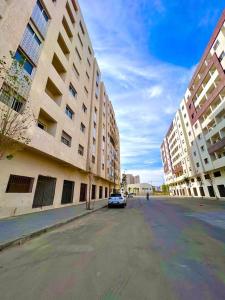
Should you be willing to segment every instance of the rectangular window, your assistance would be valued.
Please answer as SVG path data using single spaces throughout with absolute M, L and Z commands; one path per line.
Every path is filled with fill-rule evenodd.
M 80 74 L 75 65 L 73 63 L 73 70 L 77 79 L 79 79 L 80 75 Z
M 21 176 L 15 175 L 10 175 L 8 183 L 6 190 L 6 193 L 31 193 L 32 191 L 34 180 L 34 178 L 30 177 Z
M 64 180 L 63 187 L 61 202 L 61 204 L 66 204 L 73 203 L 74 189 L 74 185 L 76 184 L 72 181 L 70 181 Z
M 79 145 L 78 148 L 78 154 L 82 156 L 84 155 L 84 147 L 81 145 Z
M 95 157 L 96 156 L 92 155 L 92 163 L 95 164 Z
M 74 113 L 71 108 L 67 105 L 66 106 L 65 112 L 67 116 L 71 119 L 73 119 Z
M 88 91 L 86 87 L 84 87 L 84 90 L 87 95 L 88 95 Z
M 47 127 L 44 123 L 39 120 L 37 122 L 37 126 L 41 129 L 45 131 L 47 131 Z
M 71 147 L 72 137 L 68 135 L 65 131 L 62 131 L 61 140 L 61 142 L 68 146 L 69 147 Z
M 27 73 L 31 75 L 34 67 L 33 65 L 25 56 L 20 50 L 17 50 L 14 57 L 16 61 L 18 61 L 21 65 L 22 63 L 23 68 Z
M 83 43 L 81 39 L 79 32 L 78 34 L 78 38 L 81 45 L 83 48 Z
M 208 186 L 208 190 L 210 198 L 211 197 L 215 197 L 215 194 L 213 186 Z
M 87 112 L 87 108 L 83 102 L 82 109 L 85 114 Z
M 77 48 L 75 48 L 76 53 L 80 61 L 82 60 L 82 58 Z
M 219 58 L 219 62 L 223 62 L 222 61 L 225 55 L 225 54 L 224 50 L 219 57 L 218 60 Z
M 69 89 L 69 91 L 71 95 L 72 95 L 75 99 L 77 95 L 77 91 L 76 90 L 70 82 Z
M 81 24 L 81 20 L 79 24 L 81 29 L 81 30 L 83 34 L 84 35 L 85 35 L 85 31 L 82 23 Z
M 80 129 L 83 133 L 85 133 L 85 129 L 86 129 L 85 125 L 82 123 L 81 122 Z
M 209 163 L 208 158 L 205 158 L 204 161 L 205 164 L 208 164 Z
M 92 52 L 89 46 L 88 47 L 88 51 L 91 56 L 92 54 Z
M 220 194 L 220 197 L 225 197 L 225 186 L 223 185 L 218 185 L 217 188 L 218 186 L 218 190 Z
M 213 47 L 214 51 L 216 51 L 220 43 L 219 40 L 217 40 L 214 45 Z
M 88 80 L 90 80 L 90 76 L 89 76 L 88 72 L 86 72 L 86 76 Z
M 91 64 L 88 58 L 87 57 L 87 61 L 90 68 L 91 66 Z
M 221 177 L 221 172 L 219 171 L 215 172 L 214 173 L 214 177 Z

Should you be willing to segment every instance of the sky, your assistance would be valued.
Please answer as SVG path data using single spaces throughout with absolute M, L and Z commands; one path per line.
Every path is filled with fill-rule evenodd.
M 102 74 L 102 79 L 105 83 L 108 95 L 113 104 L 120 133 L 121 147 L 121 171 L 141 175 L 141 181 L 158 185 L 162 184 L 164 179 L 160 153 L 160 146 L 183 96 L 193 73 L 199 61 L 222 12 L 225 7 L 224 1 L 215 0 L 105 0 L 80 0 L 79 2 Z

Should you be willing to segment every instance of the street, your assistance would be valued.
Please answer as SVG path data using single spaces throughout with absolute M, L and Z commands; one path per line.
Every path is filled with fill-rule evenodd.
M 179 299 L 192 300 L 219 300 L 225 299 L 225 202 L 212 200 L 188 199 L 151 198 L 148 202 L 143 198 L 128 199 L 127 209 L 111 209 L 105 208 L 101 210 L 27 242 L 23 245 L 7 249 L 0 254 L 0 300 L 13 299 L 40 299 L 115 300 L 130 299 L 147 300 Z

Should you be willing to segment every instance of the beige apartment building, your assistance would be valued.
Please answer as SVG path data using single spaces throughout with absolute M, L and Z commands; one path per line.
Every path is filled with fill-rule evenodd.
M 120 181 L 120 139 L 114 111 L 101 78 L 101 72 L 95 58 L 90 39 L 77 0 L 13 0 L 9 1 L 3 0 L 0 3 L 0 57 L 5 56 L 9 58 L 9 51 L 14 51 L 16 60 L 24 59 L 24 73 L 30 78 L 30 82 L 18 91 L 25 101 L 18 104 L 15 99 L 8 99 L 3 91 L 6 87 L 5 83 L 0 82 L 0 106 L 9 105 L 19 114 L 26 105 L 27 98 L 30 101 L 35 120 L 29 130 L 31 141 L 28 146 L 15 153 L 12 160 L 0 159 L 0 217 L 5 217 L 48 209 L 85 202 L 90 196 L 92 200 L 106 198 L 112 190 Z
M 165 137 L 161 147 L 161 151 L 166 183 L 170 185 L 170 191 L 171 195 L 203 197 L 210 197 L 225 198 L 225 11 L 224 11 L 217 25 L 191 81 L 169 130 Z
M 140 176 L 138 175 L 135 176 L 131 174 L 125 174 L 126 176 L 126 180 L 127 184 L 140 184 Z

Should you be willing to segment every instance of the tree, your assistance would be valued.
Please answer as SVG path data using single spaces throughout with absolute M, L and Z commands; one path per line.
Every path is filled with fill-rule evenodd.
M 165 184 L 163 184 L 162 187 L 162 192 L 165 194 L 169 194 L 169 186 Z
M 24 68 L 25 60 L 18 62 L 14 57 L 14 55 L 10 52 L 11 56 L 12 62 L 9 68 L 7 62 L 5 55 L 0 61 L 0 82 L 3 82 L 2 87 L 0 93 L 0 101 L 3 103 L 0 103 L 0 160 L 6 155 L 7 158 L 11 158 L 13 157 L 12 153 L 18 150 L 21 147 L 30 143 L 30 138 L 28 135 L 28 129 L 30 126 L 34 119 L 29 103 L 27 90 L 30 88 L 30 81 L 29 76 L 25 75 Z M 11 153 L 9 156 L 5 154 Z M 26 97 L 25 95 L 24 91 L 26 91 Z
M 121 187 L 126 193 L 127 185 L 127 179 L 126 174 L 122 174 L 122 178 Z

